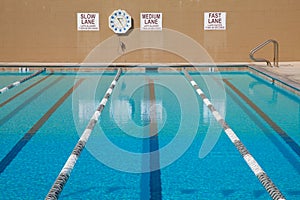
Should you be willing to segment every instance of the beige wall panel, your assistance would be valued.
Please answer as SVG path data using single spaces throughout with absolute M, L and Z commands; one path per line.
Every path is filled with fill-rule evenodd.
M 82 62 L 95 47 L 114 35 L 108 27 L 108 16 L 115 10 L 120 8 L 126 10 L 132 17 L 134 21 L 134 28 L 140 28 L 140 12 L 163 12 L 163 27 L 177 31 L 196 41 L 201 46 L 205 48 L 215 62 L 249 62 L 249 51 L 260 43 L 268 39 L 278 40 L 280 49 L 280 61 L 300 61 L 300 0 L 245 0 L 241 1 L 233 0 L 154 0 L 150 1 L 142 0 L 76 0 L 72 1 L 66 0 L 0 0 L 0 62 Z M 181 55 L 174 55 L 174 53 L 147 49 L 149 50 L 137 50 L 133 52 L 125 52 L 124 57 L 117 58 L 114 62 L 140 62 L 148 63 L 171 62 L 183 62 Z M 203 14 L 207 11 L 221 11 L 227 13 L 227 29 L 223 31 L 203 31 Z M 100 31 L 90 32 L 77 31 L 76 16 L 77 12 L 98 12 L 100 16 Z M 272 44 L 256 54 L 257 56 L 272 59 Z M 115 50 L 117 46 L 113 45 L 106 47 L 108 52 Z M 136 38 L 137 41 L 143 43 L 146 38 Z M 192 50 L 187 49 L 186 53 L 192 53 Z M 176 47 L 179 41 L 174 41 Z

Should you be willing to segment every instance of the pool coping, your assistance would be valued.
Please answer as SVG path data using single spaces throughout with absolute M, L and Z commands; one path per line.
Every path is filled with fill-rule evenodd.
M 300 95 L 300 81 L 293 79 L 293 74 L 287 70 L 285 71 L 287 65 L 294 66 L 293 71 L 300 72 L 300 62 L 293 62 L 290 65 L 289 62 L 284 62 L 280 64 L 278 70 L 275 68 L 269 67 L 260 63 L 247 63 L 243 62 L 239 63 L 42 63 L 20 62 L 0 62 L 0 71 L 18 71 L 20 72 L 22 68 L 46 68 L 51 71 L 79 71 L 77 70 L 92 71 L 96 70 L 103 71 L 103 70 L 108 71 L 110 70 L 113 71 L 120 66 L 125 71 L 131 70 L 135 70 L 139 72 L 152 71 L 166 71 L 171 68 L 173 68 L 180 71 L 183 67 L 192 69 L 193 66 L 197 69 L 194 71 L 206 72 L 243 71 L 247 71 L 255 74 L 274 84 L 284 88 L 297 95 Z
M 300 95 L 300 85 L 298 82 L 294 81 L 283 75 L 280 75 L 271 71 L 265 69 L 265 67 L 263 67 L 255 65 L 248 65 L 249 71 L 250 71 L 270 81 L 274 84 L 282 87 L 298 95 Z

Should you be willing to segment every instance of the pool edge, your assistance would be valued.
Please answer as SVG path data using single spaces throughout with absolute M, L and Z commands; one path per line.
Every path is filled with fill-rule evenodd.
M 257 75 L 268 81 L 297 95 L 300 96 L 300 82 L 290 79 L 286 74 L 282 73 L 276 73 L 276 71 L 268 69 L 266 66 L 260 65 L 253 63 L 199 63 L 34 63 L 26 62 L 20 63 L 4 62 L 0 62 L 0 71 L 19 71 L 20 73 L 20 68 L 24 67 L 29 68 L 34 68 L 30 70 L 35 70 L 35 68 L 42 68 L 46 67 L 51 71 L 56 71 L 60 72 L 65 71 L 79 71 L 91 72 L 95 70 L 100 71 L 116 71 L 117 67 L 121 67 L 125 71 L 133 71 L 145 73 L 147 71 L 158 71 L 160 72 L 168 70 L 170 67 L 178 71 L 180 71 L 183 67 L 188 68 L 193 71 L 191 67 L 196 67 L 195 71 L 206 72 L 216 72 L 247 71 Z

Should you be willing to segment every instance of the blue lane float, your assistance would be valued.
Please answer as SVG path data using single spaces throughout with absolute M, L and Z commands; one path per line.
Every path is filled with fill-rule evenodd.
M 189 74 L 184 68 L 183 70 L 184 74 L 196 91 L 201 98 L 203 102 L 209 109 L 213 115 L 214 117 L 222 127 L 226 134 L 242 156 L 249 167 L 259 180 L 271 197 L 275 200 L 285 200 L 284 196 L 281 192 L 275 185 L 273 182 L 262 168 L 250 153 L 235 133 L 229 126 L 220 114 L 215 108 L 211 102 L 206 96 Z
M 73 169 L 81 153 L 85 146 L 85 145 L 89 138 L 92 131 L 93 131 L 94 127 L 98 121 L 99 117 L 105 106 L 114 88 L 118 81 L 122 71 L 120 67 L 115 77 L 100 103 L 92 117 L 89 122 L 87 126 L 76 145 L 61 171 L 55 181 L 45 198 L 47 200 L 51 200 L 58 199 L 59 196 L 68 180 Z
M 2 88 L 1 90 L 0 88 L 0 94 L 1 94 L 12 88 L 17 86 L 26 81 L 40 74 L 46 70 L 46 68 L 44 68 L 40 70 L 33 74 L 31 74 L 31 75 L 24 78 L 19 81 L 17 81 L 7 86 Z

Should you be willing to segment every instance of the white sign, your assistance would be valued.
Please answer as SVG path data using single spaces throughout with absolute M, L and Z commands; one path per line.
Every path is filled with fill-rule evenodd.
M 226 30 L 226 12 L 205 12 L 204 15 L 204 30 Z
M 162 29 L 162 13 L 140 13 L 140 30 L 143 31 L 161 31 Z
M 99 31 L 99 13 L 77 13 L 77 30 L 80 31 Z

